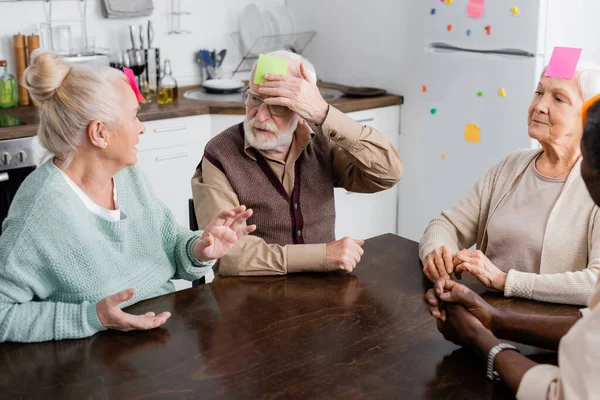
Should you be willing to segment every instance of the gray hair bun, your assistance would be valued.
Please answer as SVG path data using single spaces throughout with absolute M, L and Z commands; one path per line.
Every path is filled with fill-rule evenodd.
M 23 84 L 28 90 L 33 100 L 41 103 L 53 97 L 61 86 L 71 69 L 70 64 L 59 55 L 55 53 L 46 51 L 42 49 L 36 49 L 32 54 L 31 65 L 25 70 L 23 78 Z

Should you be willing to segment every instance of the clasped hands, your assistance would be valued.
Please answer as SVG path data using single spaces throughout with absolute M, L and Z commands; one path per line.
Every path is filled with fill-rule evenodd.
M 470 250 L 464 249 L 454 254 L 448 246 L 445 245 L 435 249 L 427 256 L 423 262 L 423 270 L 428 279 L 434 282 L 441 278 L 449 277 L 453 273 L 457 279 L 461 279 L 463 271 L 469 272 L 485 286 L 500 291 L 504 291 L 507 277 L 508 274 L 497 267 L 479 250 Z

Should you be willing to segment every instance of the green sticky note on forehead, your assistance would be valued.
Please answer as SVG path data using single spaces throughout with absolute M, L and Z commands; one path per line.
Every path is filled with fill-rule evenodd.
M 269 56 L 264 54 L 260 54 L 257 65 L 254 78 L 254 84 L 260 84 L 266 81 L 264 75 L 268 73 L 271 74 L 275 74 L 286 75 L 287 71 L 288 64 L 288 60 L 272 56 Z

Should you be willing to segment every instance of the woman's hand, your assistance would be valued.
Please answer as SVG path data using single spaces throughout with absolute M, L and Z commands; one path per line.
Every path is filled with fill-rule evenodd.
M 213 218 L 206 227 L 200 239 L 196 243 L 194 247 L 193 252 L 197 259 L 204 262 L 214 260 L 226 255 L 235 244 L 238 239 L 252 232 L 256 229 L 255 225 L 246 226 L 245 222 L 253 213 L 251 209 L 246 210 L 245 206 L 241 205 L 229 211 L 223 211 Z
M 424 273 L 430 281 L 434 282 L 442 277 L 448 277 L 454 270 L 453 255 L 449 246 L 445 245 L 433 250 L 425 259 L 423 263 L 423 269 Z
M 465 271 L 469 272 L 488 288 L 492 288 L 503 292 L 508 274 L 498 268 L 479 250 L 471 251 L 464 249 L 454 255 L 453 260 L 455 271 L 455 273 L 460 274 Z
M 135 315 L 124 312 L 120 309 L 119 304 L 127 301 L 134 297 L 135 289 L 131 288 L 106 297 L 96 303 L 96 310 L 99 320 L 105 328 L 121 331 L 142 330 L 147 330 L 156 328 L 164 324 L 171 315 L 169 312 L 164 312 L 156 316 L 154 312 L 149 312 L 143 315 Z

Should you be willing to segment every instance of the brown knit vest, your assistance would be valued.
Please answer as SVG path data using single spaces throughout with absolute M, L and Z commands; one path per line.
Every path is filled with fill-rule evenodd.
M 335 240 L 335 216 L 334 187 L 337 177 L 333 167 L 333 154 L 328 141 L 319 128 L 311 124 L 311 128 L 317 133 L 295 163 L 294 189 L 290 199 L 283 186 L 265 160 L 255 149 L 256 162 L 244 152 L 244 133 L 243 122 L 227 129 L 209 141 L 205 148 L 204 157 L 223 172 L 237 195 L 240 203 L 254 210 L 253 216 L 248 220 L 248 224 L 256 224 L 257 230 L 253 233 L 270 244 L 302 244 L 327 243 Z

